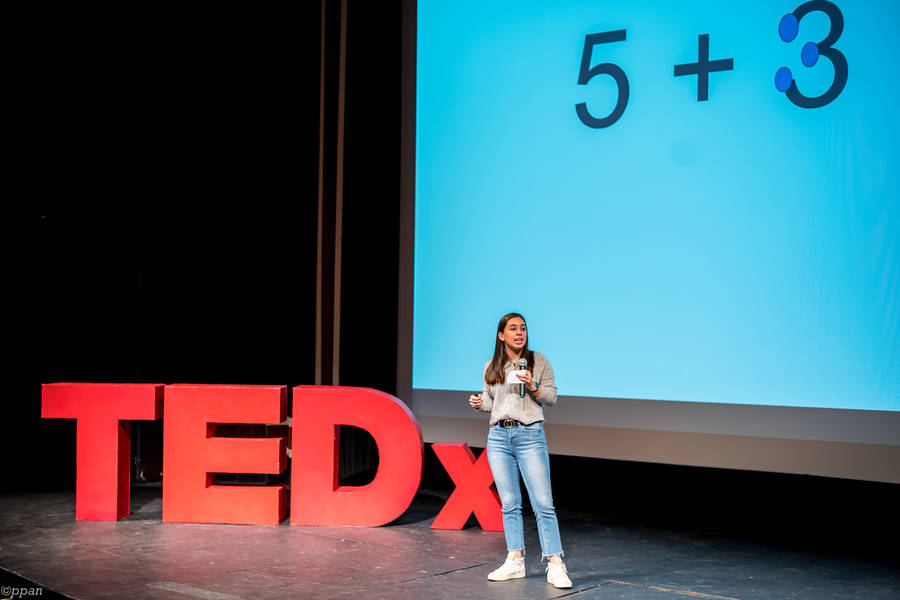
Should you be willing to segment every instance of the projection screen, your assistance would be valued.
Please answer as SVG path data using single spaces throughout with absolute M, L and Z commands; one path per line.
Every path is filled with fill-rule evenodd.
M 492 352 L 498 319 L 509 311 L 525 314 L 531 348 L 545 354 L 553 366 L 561 398 L 545 415 L 551 453 L 637 461 L 798 473 L 900 483 L 900 114 L 900 56 L 894 41 L 900 29 L 900 4 L 893 2 L 614 2 L 610 1 L 488 2 L 421 0 L 405 5 L 404 90 L 404 157 L 398 388 L 419 419 L 427 442 L 453 440 L 484 446 L 488 416 L 468 408 L 467 395 L 481 388 L 482 367 Z

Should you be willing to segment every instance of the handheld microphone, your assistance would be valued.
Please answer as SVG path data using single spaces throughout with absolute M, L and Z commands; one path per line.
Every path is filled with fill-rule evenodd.
M 518 358 L 518 365 L 520 370 L 525 370 L 527 367 L 527 360 L 524 358 Z M 524 381 L 520 385 L 520 398 L 524 398 L 526 390 L 526 385 Z

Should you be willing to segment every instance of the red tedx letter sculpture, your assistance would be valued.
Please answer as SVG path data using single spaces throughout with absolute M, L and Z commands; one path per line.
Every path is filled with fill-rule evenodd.
M 488 531 L 503 531 L 501 504 L 498 493 L 493 485 L 494 481 L 487 458 L 487 452 L 483 450 L 477 461 L 466 443 L 458 442 L 436 442 L 431 446 L 452 479 L 456 487 L 433 522 L 430 528 L 441 529 L 462 529 L 470 514 L 474 513 L 483 530 Z
M 215 423 L 237 423 L 278 424 L 286 419 L 286 386 L 171 385 L 166 387 L 163 462 L 163 522 L 178 522 L 277 525 L 286 517 L 285 485 L 250 486 L 214 485 L 215 472 L 277 474 L 286 468 L 286 438 L 238 438 L 212 437 Z
M 400 516 L 409 506 L 418 488 L 421 478 L 424 454 L 421 430 L 414 416 L 403 402 L 391 395 L 368 388 L 313 386 L 294 387 L 291 516 L 291 525 L 346 526 L 379 526 L 390 522 Z M 378 448 L 379 462 L 377 472 L 372 482 L 363 486 L 338 486 L 338 425 L 350 425 L 364 429 L 372 435 Z
M 114 521 L 128 515 L 130 511 L 130 420 L 155 420 L 162 416 L 163 384 L 118 384 L 57 383 L 42 385 L 42 418 L 72 418 L 77 420 L 76 481 L 76 520 Z

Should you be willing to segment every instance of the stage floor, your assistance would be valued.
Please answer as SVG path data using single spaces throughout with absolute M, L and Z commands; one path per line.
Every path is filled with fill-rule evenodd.
M 695 531 L 643 526 L 584 513 L 558 512 L 573 590 L 557 590 L 546 583 L 533 516 L 526 515 L 527 578 L 506 582 L 487 582 L 486 575 L 501 562 L 506 550 L 503 535 L 470 527 L 461 531 L 434 531 L 428 528 L 443 502 L 438 493 L 420 493 L 406 513 L 392 525 L 376 528 L 335 528 L 177 524 L 161 523 L 161 488 L 136 486 L 132 492 L 132 515 L 118 522 L 79 522 L 74 519 L 74 492 L 0 495 L 0 567 L 75 599 L 122 598 L 132 599 L 195 598 L 207 600 L 377 598 L 397 600 L 521 599 L 554 598 L 646 600 L 676 600 L 680 598 L 735 599 L 883 600 L 900 598 L 900 574 L 896 562 L 796 549 L 787 544 L 762 544 Z M 11 584 L 22 588 L 32 585 L 28 581 Z M 43 597 L 60 597 L 45 589 Z

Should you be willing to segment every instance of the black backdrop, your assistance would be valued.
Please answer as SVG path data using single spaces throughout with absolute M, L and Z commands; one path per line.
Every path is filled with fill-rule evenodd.
M 319 155 L 320 4 L 309 1 L 278 13 L 214 8 L 69 15 L 35 44 L 34 66 L 49 88 L 34 111 L 40 123 L 38 173 L 30 188 L 40 207 L 26 287 L 27 355 L 36 357 L 39 382 L 71 381 L 264 384 L 292 385 L 314 383 L 317 207 Z M 341 385 L 362 385 L 395 393 L 400 162 L 401 1 L 348 1 L 341 313 Z M 642 464 L 553 456 L 552 463 L 557 506 L 672 527 L 698 527 L 753 538 L 883 556 L 872 539 L 899 533 L 900 486 L 819 478 Z M 70 420 L 40 420 L 40 397 L 36 382 L 3 398 L 4 445 L 0 483 L 4 492 L 74 488 L 75 426 Z M 450 490 L 453 486 L 427 450 L 423 487 Z M 141 426 L 145 455 L 159 455 L 160 423 Z M 335 137 L 335 103 L 326 99 L 326 139 Z M 328 74 L 333 85 L 335 62 L 330 62 Z
M 50 48 L 39 60 L 59 94 L 49 118 L 46 181 L 42 181 L 30 311 L 34 314 L 39 382 L 65 381 L 263 384 L 295 385 L 315 383 L 317 207 L 319 178 L 320 4 L 311 1 L 275 13 L 218 8 L 119 14 L 112 27 L 108 16 L 77 14 L 70 25 L 46 37 Z M 400 135 L 400 2 L 351 2 L 347 15 L 347 61 L 345 118 L 341 360 L 354 368 L 342 370 L 340 383 L 395 391 Z M 5 422 L 15 423 L 13 443 L 21 452 L 4 457 L 3 489 L 50 489 L 74 484 L 74 422 L 40 419 L 40 395 L 35 385 L 19 401 L 5 400 Z M 146 453 L 157 452 L 158 427 L 141 425 Z M 334 137 L 336 99 L 331 96 L 325 135 Z M 332 81 L 337 62 L 329 62 Z

